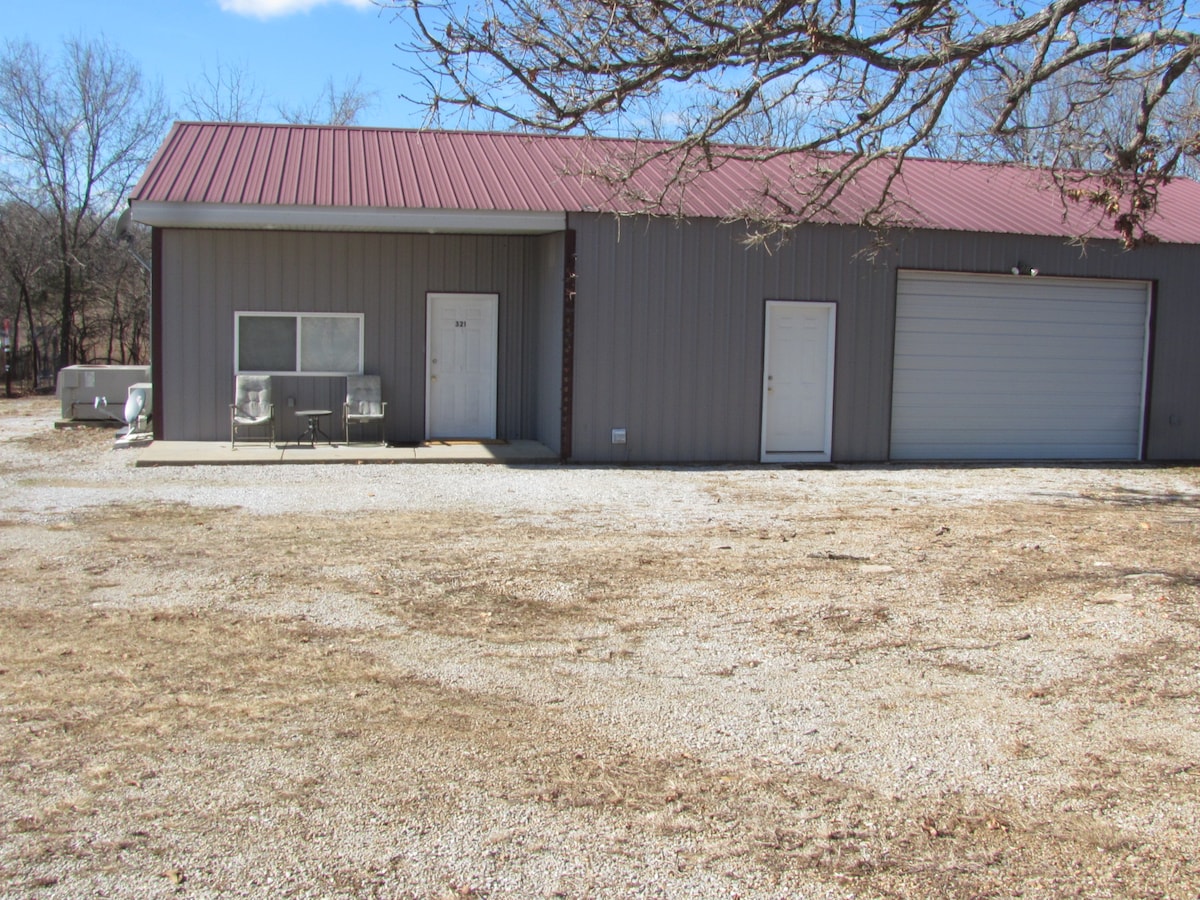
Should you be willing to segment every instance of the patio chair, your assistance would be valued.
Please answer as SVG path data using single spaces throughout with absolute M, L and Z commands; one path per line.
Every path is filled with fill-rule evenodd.
M 379 423 L 381 445 L 386 446 L 385 420 L 386 402 L 382 401 L 381 378 L 377 375 L 362 375 L 346 377 L 346 397 L 343 407 L 343 432 L 346 442 L 350 442 L 350 426 L 354 424 L 361 425 L 371 423 Z
M 271 392 L 271 377 L 263 375 L 237 375 L 236 379 L 235 402 L 230 404 L 231 450 L 235 449 L 240 429 L 267 427 L 270 436 L 265 438 L 273 447 L 275 440 L 275 430 L 274 411 Z M 242 437 L 243 444 L 249 439 Z M 262 442 L 264 438 L 253 439 Z

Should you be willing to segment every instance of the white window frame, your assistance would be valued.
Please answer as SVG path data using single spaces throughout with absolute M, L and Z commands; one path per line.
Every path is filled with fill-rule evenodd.
M 303 312 L 247 311 L 235 311 L 234 332 L 234 368 L 236 374 L 254 374 L 311 377 L 355 375 L 363 375 L 365 327 L 365 314 L 359 313 Z M 357 369 L 350 371 L 322 371 L 301 369 L 303 328 L 302 320 L 307 318 L 319 318 L 323 319 L 340 318 L 357 319 L 358 326 Z M 294 319 L 296 323 L 296 344 L 294 350 L 295 368 L 288 370 L 275 370 L 241 369 L 240 364 L 240 321 L 243 316 L 254 318 L 264 318 L 273 317 Z

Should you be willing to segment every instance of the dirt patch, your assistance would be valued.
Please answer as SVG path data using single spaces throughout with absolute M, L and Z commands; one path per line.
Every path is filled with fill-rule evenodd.
M 319 495 L 287 473 L 134 470 L 104 433 L 47 431 L 43 420 L 3 414 L 10 438 L 0 437 L 0 572 L 6 587 L 0 606 L 0 895 L 25 897 L 126 896 L 568 897 L 685 896 L 1197 897 L 1200 875 L 1193 848 L 1200 829 L 1200 479 L 1192 469 L 1114 468 L 750 470 L 510 470 L 482 467 L 318 467 Z M 366 497 L 363 512 L 313 510 L 313 498 L 333 493 Z M 257 515 L 256 497 L 290 490 L 297 502 L 285 515 Z M 444 499 L 468 481 L 471 500 Z

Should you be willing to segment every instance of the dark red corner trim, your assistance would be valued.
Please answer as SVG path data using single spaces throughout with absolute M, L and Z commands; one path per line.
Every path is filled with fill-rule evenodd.
M 563 318 L 562 327 L 562 377 L 560 455 L 563 460 L 569 460 L 572 455 L 574 348 L 576 290 L 576 232 L 569 228 L 565 231 L 564 246 Z

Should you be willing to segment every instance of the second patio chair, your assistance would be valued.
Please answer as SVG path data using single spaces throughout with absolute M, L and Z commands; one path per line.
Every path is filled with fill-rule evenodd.
M 380 435 L 380 444 L 386 447 L 385 415 L 387 403 L 382 400 L 381 378 L 377 375 L 362 375 L 360 376 L 347 376 L 346 398 L 343 407 L 343 432 L 346 442 L 350 443 L 350 426 L 378 423 Z

